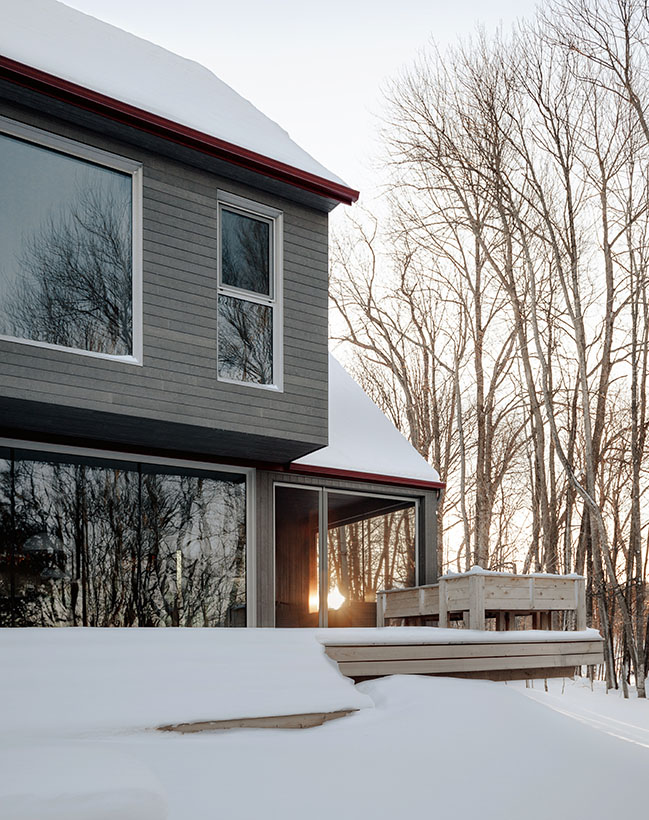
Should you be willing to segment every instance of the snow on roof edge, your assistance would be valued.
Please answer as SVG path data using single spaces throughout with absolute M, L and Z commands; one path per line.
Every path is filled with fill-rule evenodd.
M 357 383 L 330 352 L 329 359 L 329 445 L 292 462 L 297 469 L 301 466 L 367 474 L 427 483 L 440 484 L 440 475 L 426 461 Z
M 286 131 L 202 65 L 90 15 L 53 0 L 0 0 L 0 9 L 3 24 L 0 28 L 0 54 L 10 59 L 169 120 L 334 184 L 349 188 L 345 182 L 322 165 L 293 141 Z

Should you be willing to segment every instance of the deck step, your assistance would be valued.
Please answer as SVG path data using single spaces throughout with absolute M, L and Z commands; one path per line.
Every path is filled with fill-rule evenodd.
M 326 654 L 336 662 L 342 674 L 354 679 L 400 674 L 483 677 L 487 679 L 501 679 L 542 678 L 558 675 L 571 677 L 578 666 L 603 664 L 603 641 L 599 640 L 577 640 L 513 642 L 508 641 L 408 644 L 325 644 Z

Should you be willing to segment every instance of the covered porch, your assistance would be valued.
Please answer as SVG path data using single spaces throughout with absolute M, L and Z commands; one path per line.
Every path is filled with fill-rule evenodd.
M 393 587 L 410 587 L 437 582 L 437 545 L 436 508 L 443 485 L 440 477 L 333 357 L 329 356 L 329 445 L 279 469 L 257 470 L 255 487 L 257 558 L 255 570 L 258 607 L 256 624 L 263 626 L 290 627 L 375 627 L 377 591 Z

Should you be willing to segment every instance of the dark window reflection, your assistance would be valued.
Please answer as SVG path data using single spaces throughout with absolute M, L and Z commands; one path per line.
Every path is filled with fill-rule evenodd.
M 152 625 L 215 626 L 234 625 L 245 626 L 245 484 L 213 479 L 197 475 L 168 475 L 152 474 L 143 476 L 142 511 L 143 539 L 143 575 L 146 580 L 144 592 L 145 620 Z
M 218 473 L 146 473 L 137 464 L 64 459 L 36 460 L 19 453 L 14 459 L 0 459 L 0 624 L 23 626 L 87 625 L 92 626 L 245 626 L 245 477 Z
M 338 590 L 346 601 L 358 601 L 375 602 L 377 590 L 410 587 L 415 586 L 415 506 L 409 508 L 398 512 L 366 518 L 330 528 L 328 535 L 328 548 L 330 579 L 330 590 Z
M 14 550 L 12 503 L 12 466 L 9 453 L 0 450 L 0 627 L 10 626 L 12 621 L 13 554 Z
M 271 307 L 220 295 L 218 309 L 218 351 L 219 375 L 239 381 L 250 382 L 261 384 L 273 384 L 273 316 Z
M 132 291 L 131 176 L 4 135 L 0 135 L 0 301 L 0 334 L 114 355 L 129 355 L 132 351 Z
M 221 212 L 221 275 L 223 284 L 265 295 L 270 295 L 270 223 L 223 208 Z
M 415 586 L 415 547 L 416 535 L 415 506 L 413 502 L 330 493 L 328 515 L 328 564 L 329 578 L 328 601 L 329 608 L 328 622 L 331 627 L 359 626 L 374 626 L 376 622 L 376 590 Z

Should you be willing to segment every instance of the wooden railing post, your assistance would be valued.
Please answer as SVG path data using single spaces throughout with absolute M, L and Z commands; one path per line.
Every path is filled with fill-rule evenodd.
M 470 607 L 470 629 L 485 630 L 485 577 L 481 574 L 475 574 L 470 577 L 469 587 Z
M 446 628 L 448 625 L 448 600 L 447 581 L 441 577 L 439 580 L 439 628 Z
M 587 629 L 586 613 L 585 578 L 580 578 L 575 580 L 575 601 L 576 623 L 576 630 L 581 631 Z
M 386 592 L 377 592 L 376 609 L 376 623 L 377 627 L 383 627 L 385 624 L 386 596 Z

